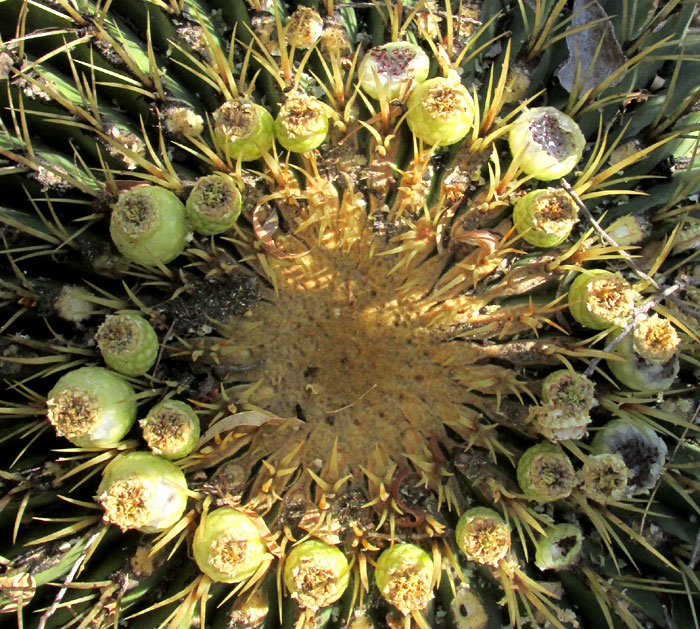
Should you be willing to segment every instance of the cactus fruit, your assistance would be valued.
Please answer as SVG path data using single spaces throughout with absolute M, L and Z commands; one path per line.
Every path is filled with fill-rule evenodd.
M 371 2 L 240 0 L 0 0 L 0 236 L 0 373 L 0 441 L 7 452 L 0 476 L 0 622 L 25 627 L 263 628 L 618 627 L 695 626 L 699 613 L 697 520 L 700 515 L 697 376 L 700 365 L 700 273 L 697 261 L 700 179 L 700 94 L 694 70 L 700 48 L 698 3 L 679 0 L 415 0 Z

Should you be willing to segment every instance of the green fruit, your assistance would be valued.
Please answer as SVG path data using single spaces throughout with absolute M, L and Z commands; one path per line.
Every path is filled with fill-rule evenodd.
M 429 555 L 421 548 L 412 544 L 396 544 L 383 551 L 377 560 L 374 577 L 376 585 L 385 600 L 398 609 L 404 615 L 424 609 L 433 597 L 433 562 Z
M 178 521 L 183 515 L 188 499 L 186 479 L 182 471 L 164 458 L 146 452 L 133 452 L 116 457 L 104 470 L 102 480 L 97 491 L 97 500 L 105 511 L 105 520 L 118 526 L 123 530 L 134 529 L 149 533 L 166 530 Z
M 307 540 L 293 547 L 285 559 L 283 570 L 283 577 L 285 585 L 291 596 L 296 599 L 301 608 L 318 609 L 327 606 L 337 601 L 343 594 L 349 583 L 350 575 L 350 570 L 347 558 L 339 548 L 327 544 L 318 540 Z
M 541 570 L 557 570 L 568 569 L 577 559 L 582 547 L 583 534 L 580 528 L 572 524 L 558 524 L 547 528 L 547 537 L 540 537 L 537 542 L 536 547 L 535 565 Z
M 220 150 L 231 159 L 245 162 L 259 159 L 262 154 L 270 151 L 274 142 L 274 121 L 269 112 L 261 106 L 241 98 L 237 98 L 223 104 L 213 113 L 214 133 L 214 138 Z
M 606 329 L 615 325 L 621 326 L 625 324 L 631 315 L 635 305 L 636 293 L 619 273 L 614 273 L 601 269 L 583 270 L 576 278 L 569 288 L 569 311 L 573 318 L 580 324 L 593 329 L 600 330 Z
M 188 455 L 194 450 L 200 435 L 200 425 L 198 416 L 188 404 L 175 400 L 166 400 L 151 408 L 146 417 L 139 422 L 142 430 L 143 436 L 149 447 L 154 453 L 170 460 L 180 459 Z
M 567 239 L 577 219 L 577 209 L 573 201 L 563 189 L 548 188 L 544 190 L 536 190 L 529 193 L 516 202 L 513 212 L 513 222 L 520 236 L 527 242 L 538 247 L 552 247 L 560 244 Z
M 130 260 L 145 265 L 154 265 L 168 263 L 181 254 L 185 247 L 188 230 L 184 206 L 172 192 L 157 186 L 139 186 L 121 193 L 117 202 L 113 206 L 110 224 L 110 232 L 112 240 L 120 253 Z
M 264 563 L 271 559 L 261 535 L 253 520 L 248 516 L 232 508 L 224 507 L 203 515 L 195 532 L 192 548 L 195 560 L 201 571 L 213 580 L 228 583 L 238 583 L 252 577 Z
M 496 567 L 510 550 L 510 529 L 497 512 L 485 507 L 474 507 L 464 512 L 461 516 L 455 530 L 455 534 L 457 545 L 469 561 Z
M 521 455 L 517 468 L 517 478 L 521 489 L 527 498 L 540 502 L 548 502 L 561 499 L 570 495 L 576 483 L 575 473 L 569 457 L 558 446 L 544 442 L 531 447 Z
M 151 369 L 155 362 L 159 351 L 159 344 L 157 336 L 151 324 L 138 314 L 130 312 L 123 312 L 115 315 L 108 316 L 100 327 L 95 337 L 103 359 L 110 368 L 125 375 L 134 376 L 143 375 Z
M 311 151 L 321 145 L 326 138 L 329 129 L 328 120 L 328 114 L 323 104 L 317 99 L 298 93 L 289 96 L 282 107 L 275 121 L 275 134 L 278 142 L 287 150 L 300 153 Z
M 135 393 L 127 381 L 117 374 L 100 367 L 85 367 L 68 372 L 61 377 L 47 395 L 48 419 L 55 428 L 58 435 L 65 437 L 77 446 L 85 448 L 112 448 L 128 433 L 136 418 L 137 407 Z
M 586 141 L 579 127 L 570 117 L 553 107 L 538 107 L 527 110 L 517 118 L 509 133 L 510 152 L 514 158 L 521 157 L 520 167 L 527 174 L 544 181 L 558 179 L 570 173 L 578 163 L 581 158 Z
M 429 56 L 417 45 L 407 42 L 393 42 L 370 49 L 363 58 L 358 70 L 358 80 L 363 90 L 373 98 L 379 99 L 380 91 L 388 101 L 398 97 L 402 86 L 412 80 L 416 86 L 427 79 L 430 66 Z
M 444 78 L 434 78 L 417 85 L 412 91 L 407 102 L 408 110 L 406 121 L 413 134 L 427 145 L 446 146 L 454 144 L 463 139 L 473 126 L 474 114 L 474 106 L 471 96 L 464 86 Z
M 205 235 L 213 235 L 222 233 L 232 228 L 235 224 L 241 212 L 241 195 L 232 178 L 222 173 L 218 173 L 198 179 L 189 196 L 185 205 L 187 217 L 195 232 Z

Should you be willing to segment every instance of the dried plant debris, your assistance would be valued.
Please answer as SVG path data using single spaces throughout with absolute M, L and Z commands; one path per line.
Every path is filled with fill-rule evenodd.
M 569 92 L 573 91 L 575 85 L 577 92 L 582 94 L 594 89 L 618 70 L 627 60 L 612 26 L 609 16 L 597 0 L 575 0 L 571 28 L 572 32 L 566 36 L 566 42 L 569 52 L 569 57 L 565 64 L 556 73 L 563 87 Z M 611 85 L 619 83 L 625 76 L 621 74 Z

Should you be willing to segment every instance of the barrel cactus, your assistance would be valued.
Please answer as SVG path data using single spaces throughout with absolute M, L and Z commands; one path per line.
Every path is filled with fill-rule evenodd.
M 697 625 L 700 496 L 697 381 L 700 356 L 698 241 L 700 12 L 683 0 L 449 0 L 361 2 L 249 0 L 15 0 L 0 2 L 0 235 L 0 371 L 3 379 L 0 436 L 6 455 L 0 473 L 0 612 L 3 622 L 25 627 L 381 627 L 687 627 Z M 109 336 L 105 323 L 125 320 L 148 332 L 147 347 L 115 363 L 133 342 L 134 326 Z M 116 395 L 92 388 L 95 373 L 120 388 Z M 95 415 L 128 419 L 95 428 Z

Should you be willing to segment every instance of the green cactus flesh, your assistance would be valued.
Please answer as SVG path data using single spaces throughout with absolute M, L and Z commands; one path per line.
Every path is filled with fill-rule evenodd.
M 246 0 L 0 0 L 0 376 L 0 442 L 6 453 L 0 472 L 0 622 L 25 627 L 427 628 L 432 627 L 688 627 L 697 625 L 700 497 L 697 382 L 700 365 L 700 266 L 697 261 L 700 179 L 699 9 L 685 0 L 441 0 L 362 2 Z M 121 313 L 148 328 L 148 348 L 121 359 L 127 340 L 100 326 Z M 124 418 L 119 425 L 94 427 L 101 416 Z M 107 396 L 95 374 L 121 391 Z

